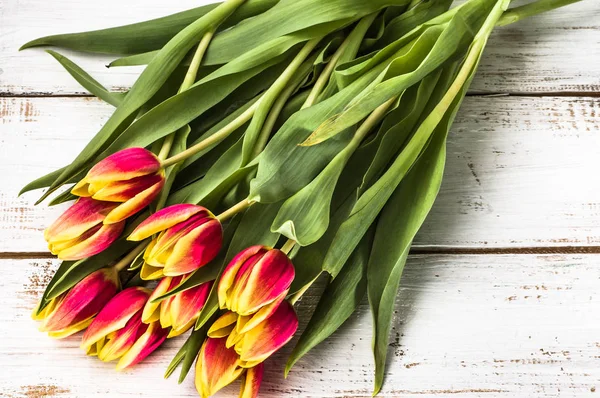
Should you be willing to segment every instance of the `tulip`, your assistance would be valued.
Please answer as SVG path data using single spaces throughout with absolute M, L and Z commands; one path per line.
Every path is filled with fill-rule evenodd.
M 33 316 L 34 320 L 43 320 L 40 326 L 40 331 L 47 332 L 49 336 L 58 339 L 67 337 L 86 328 L 100 311 L 118 291 L 119 285 L 118 271 L 113 268 L 106 268 L 94 272 L 83 279 L 67 292 L 52 300 L 40 313 Z
M 104 201 L 99 201 L 89 198 L 80 198 L 68 209 L 50 226 L 44 232 L 44 237 L 48 244 L 49 250 L 63 260 L 79 260 L 100 253 L 111 245 L 121 235 L 126 221 L 110 224 L 102 224 L 106 217 L 118 204 Z
M 247 317 L 237 315 L 233 312 L 229 312 L 223 315 L 209 328 L 208 336 L 212 338 L 224 338 L 226 348 L 233 348 L 240 357 L 239 365 L 245 368 L 251 368 L 261 363 L 291 340 L 298 327 L 298 318 L 292 305 L 287 301 L 282 301 L 270 316 L 251 328 L 247 327 Z
M 183 334 L 193 326 L 199 316 L 201 311 L 205 304 L 211 289 L 213 281 L 207 282 L 176 294 L 156 303 L 153 300 L 167 293 L 181 284 L 186 278 L 182 276 L 176 277 L 166 277 L 161 280 L 152 293 L 143 310 L 142 317 L 142 321 L 146 323 L 150 323 L 158 321 L 163 328 L 171 328 L 168 338 L 174 337 Z
M 142 321 L 142 311 L 150 295 L 150 290 L 139 287 L 132 287 L 124 290 L 115 296 L 100 312 L 89 326 L 84 335 L 81 346 L 90 355 L 96 355 L 101 361 L 110 361 L 119 359 L 116 370 L 120 370 L 138 363 L 144 359 L 163 343 L 169 333 L 169 329 L 163 329 L 158 322 L 147 324 Z
M 218 296 L 220 309 L 228 309 L 243 316 L 247 316 L 257 313 L 257 317 L 253 320 L 253 324 L 267 318 L 286 297 L 295 274 L 293 265 L 288 257 L 282 251 L 261 246 L 254 246 L 244 250 L 234 257 L 224 271 L 218 286 Z
M 159 160 L 153 153 L 143 148 L 129 148 L 112 154 L 92 167 L 85 177 L 75 185 L 71 192 L 76 196 L 92 198 L 98 200 L 118 203 L 106 217 L 103 223 L 108 224 L 117 223 L 124 220 L 138 212 L 147 206 L 157 197 L 165 183 L 165 176 Z
M 178 276 L 187 274 L 207 264 L 218 254 L 222 243 L 222 228 L 220 223 L 210 211 L 200 206 L 189 204 L 178 204 L 160 210 L 152 215 L 138 226 L 127 240 L 140 241 L 156 234 L 160 234 L 146 247 L 141 273 L 142 279 L 156 279 L 165 276 Z
M 213 395 L 220 390 L 234 381 L 240 376 L 244 377 L 239 397 L 242 398 L 253 398 L 257 397 L 262 378 L 263 370 L 262 364 L 247 370 L 239 366 L 239 357 L 235 350 L 226 347 L 225 342 L 226 338 L 209 338 L 205 340 L 201 349 L 196 363 L 195 380 L 196 389 L 202 398 L 207 398 Z

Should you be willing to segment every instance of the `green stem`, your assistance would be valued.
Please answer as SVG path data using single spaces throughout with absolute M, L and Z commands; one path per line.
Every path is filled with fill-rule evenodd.
M 194 54 L 193 58 L 182 83 L 178 91 L 180 93 L 190 88 L 195 82 L 202 60 L 211 41 L 214 35 L 214 30 L 208 30 L 203 36 Z M 159 160 L 165 160 L 169 155 L 177 132 L 173 132 L 165 138 L 158 156 Z
M 288 86 L 295 74 L 302 64 L 321 40 L 323 38 L 319 37 L 308 41 L 288 66 L 267 91 L 260 101 L 261 103 L 264 101 L 268 104 L 275 100 Z M 253 158 L 262 152 L 268 141 L 271 131 L 270 129 L 266 129 L 264 124 L 254 147 Z
M 133 260 L 145 249 L 149 242 L 143 242 L 140 244 L 130 252 L 117 263 L 113 267 L 118 273 L 130 265 Z
M 529 17 L 574 3 L 581 1 L 582 0 L 538 0 L 519 7 L 515 7 L 506 11 L 497 23 L 496 26 L 503 26 L 508 25 Z
M 187 149 L 163 161 L 161 166 L 164 168 L 171 166 L 184 160 L 220 142 L 229 136 L 229 135 L 242 126 L 252 118 L 262 99 L 262 97 L 242 114 L 211 136 Z
M 289 299 L 290 304 L 295 305 L 298 300 L 303 296 L 319 277 L 320 273 L 316 277 L 305 285 Z
M 336 51 L 315 83 L 313 87 L 301 109 L 309 107 L 315 104 L 319 95 L 322 93 L 329 81 L 335 69 L 338 65 L 342 56 L 343 56 L 347 49 L 355 38 L 355 35 L 359 35 L 363 37 L 367 30 L 372 24 L 378 13 L 373 13 L 361 19 L 352 32 L 348 35 L 344 41 Z
M 290 252 L 296 244 L 296 243 L 297 242 L 292 239 L 288 239 L 284 244 L 280 250 L 287 255 L 289 255 Z
M 243 211 L 252 205 L 254 202 L 249 201 L 248 199 L 244 199 L 238 203 L 217 216 L 215 217 L 221 222 L 225 221 L 231 218 L 235 215 Z

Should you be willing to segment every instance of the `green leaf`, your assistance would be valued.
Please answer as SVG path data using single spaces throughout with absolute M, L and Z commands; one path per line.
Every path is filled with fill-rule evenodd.
M 127 93 L 113 93 L 109 91 L 77 65 L 66 57 L 52 50 L 47 50 L 46 52 L 54 57 L 67 71 L 71 76 L 87 90 L 94 95 L 106 102 L 114 106 L 118 106 L 123 100 L 123 99 Z
M 86 52 L 114 54 L 136 54 L 161 48 L 172 38 L 182 30 L 215 9 L 220 3 L 214 3 L 177 13 L 164 17 L 133 24 L 118 27 L 80 33 L 64 34 L 43 37 L 29 42 L 22 46 L 20 50 L 38 46 L 56 46 Z M 226 21 L 220 28 L 225 29 L 246 19 L 264 12 L 276 4 L 280 0 L 246 0 Z
M 216 278 L 217 282 L 213 286 L 205 305 L 200 314 L 196 324 L 196 329 L 203 327 L 218 310 L 218 298 L 217 293 L 218 285 L 218 281 L 225 268 L 233 258 L 237 254 L 242 250 L 253 245 L 261 245 L 273 247 L 279 239 L 279 235 L 270 232 L 269 227 L 279 208 L 280 204 L 273 204 L 265 205 L 256 203 L 245 212 L 229 246 L 226 257 L 222 264 L 218 277 Z
M 376 76 L 383 70 L 383 66 L 376 66 L 346 88 L 333 96 L 313 106 L 304 109 L 292 115 L 273 137 L 262 154 L 256 177 L 251 183 L 250 196 L 251 200 L 267 203 L 277 202 L 293 195 L 313 180 L 319 173 L 348 143 L 352 137 L 352 130 L 318 146 L 310 147 L 301 147 L 297 145 L 311 134 L 323 120 L 340 111 L 369 84 L 370 80 Z
M 53 200 L 49 202 L 48 206 L 53 206 L 77 199 L 78 197 L 72 194 L 71 193 L 69 188 L 62 193 L 56 196 Z
M 202 36 L 208 29 L 217 24 L 231 14 L 242 0 L 231 0 L 216 8 L 181 31 L 162 48 L 160 52 L 140 75 L 123 101 L 102 128 L 85 148 L 67 168 L 53 183 L 41 199 L 42 200 L 74 176 L 80 172 L 102 151 L 133 121 L 136 112 L 157 93 L 177 67 L 182 59 L 192 47 L 198 43 L 198 37 Z M 181 125 L 169 131 L 176 131 Z
M 479 29 L 494 3 L 494 0 L 473 0 L 461 6 L 448 23 L 428 27 L 418 38 L 409 52 L 391 62 L 382 76 L 377 80 L 348 106 L 343 112 L 332 117 L 320 126 L 303 145 L 315 145 L 327 140 L 363 119 L 375 109 L 387 101 L 421 80 L 451 58 L 463 55 L 474 38 L 475 34 Z
M 290 355 L 286 365 L 285 372 L 286 377 L 293 365 L 309 351 L 328 337 L 344 323 L 356 309 L 362 300 L 367 290 L 366 272 L 372 240 L 367 234 L 361 242 L 337 278 L 330 283 L 324 291 L 308 324 Z
M 192 366 L 201 348 L 201 347 L 207 336 L 208 331 L 210 327 L 210 323 L 205 323 L 205 325 L 196 330 L 192 330 L 191 334 L 170 363 L 165 373 L 165 378 L 169 378 L 176 368 L 181 364 L 182 366 L 178 382 L 179 385 L 184 381 Z

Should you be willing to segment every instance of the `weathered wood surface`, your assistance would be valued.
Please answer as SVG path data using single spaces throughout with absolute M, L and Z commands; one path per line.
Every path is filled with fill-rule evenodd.
M 433 210 L 416 242 L 416 246 L 471 247 L 519 247 L 598 246 L 600 242 L 600 190 L 595 182 L 600 165 L 600 99 L 588 98 L 468 97 L 465 102 L 454 125 L 448 149 L 448 159 L 443 188 Z M 0 198 L 0 252 L 38 252 L 46 250 L 41 232 L 65 207 L 32 206 L 40 193 L 35 191 L 17 199 L 17 193 L 24 183 L 63 165 L 72 159 L 109 116 L 112 108 L 98 100 L 87 98 L 0 98 L 0 141 L 0 175 L 4 176 Z
M 600 295 L 597 288 L 600 278 L 599 258 L 594 255 L 422 255 L 410 257 L 397 300 L 397 309 L 389 347 L 389 364 L 386 383 L 380 396 L 466 397 L 585 397 L 600 387 L 600 324 L 597 320 L 600 309 Z M 0 354 L 3 370 L 0 374 L 0 396 L 15 398 L 20 397 L 196 397 L 191 377 L 178 387 L 175 379 L 163 380 L 161 375 L 182 341 L 171 341 L 135 369 L 122 373 L 114 372 L 113 366 L 85 356 L 78 347 L 80 335 L 61 341 L 54 341 L 39 333 L 29 314 L 58 263 L 47 259 L 4 260 L 0 260 L 0 267 L 4 270 L 0 285 L 2 296 L 0 332 Z M 262 397 L 369 397 L 371 392 L 373 371 L 370 347 L 371 320 L 366 301 L 341 330 L 300 361 L 284 381 L 282 371 L 292 344 L 265 365 L 267 370 L 261 392 Z M 315 305 L 316 297 L 309 291 L 301 303 L 300 313 L 304 314 Z M 233 396 L 239 387 L 235 385 L 220 396 Z
M 480 70 L 472 86 L 472 91 L 521 93 L 566 91 L 573 92 L 594 92 L 600 90 L 600 63 L 589 61 L 600 58 L 600 9 L 597 0 L 585 0 L 580 3 L 500 29 L 493 35 L 480 66 Z M 177 1 L 145 0 L 106 0 L 99 2 L 82 1 L 4 0 L 0 5 L 0 95 L 50 95 L 83 94 L 84 90 L 63 70 L 61 66 L 41 49 L 36 49 L 18 52 L 18 48 L 27 41 L 45 35 L 97 29 L 145 20 L 212 2 L 208 0 L 183 0 Z M 74 56 L 75 60 L 102 83 L 114 90 L 123 90 L 130 86 L 141 69 L 137 67 L 107 69 L 103 67 L 115 57 L 102 56 L 86 57 Z M 65 50 L 67 56 L 74 55 Z

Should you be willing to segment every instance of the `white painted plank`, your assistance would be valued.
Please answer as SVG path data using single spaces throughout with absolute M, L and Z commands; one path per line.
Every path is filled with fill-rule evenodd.
M 566 91 L 591 92 L 598 91 L 600 87 L 600 63 L 592 61 L 600 58 L 600 8 L 595 0 L 586 1 L 510 26 L 501 28 L 493 35 L 481 64 L 480 70 L 472 86 L 473 91 L 500 92 L 543 92 Z M 131 23 L 158 17 L 211 2 L 210 0 L 183 0 L 175 2 L 167 2 L 159 0 L 107 0 L 100 2 L 61 0 L 49 2 L 44 0 L 4 0 L 0 5 L 0 94 L 81 94 L 86 93 L 54 60 L 41 49 L 18 52 L 18 48 L 27 41 L 45 35 L 81 31 Z M 141 68 L 117 68 L 109 70 L 103 67 L 114 58 L 104 56 L 77 56 L 73 59 L 111 90 L 122 90 L 132 84 Z M 66 50 L 68 56 L 74 55 Z
M 597 315 L 600 310 L 600 296 L 597 288 L 600 277 L 597 255 L 498 255 L 478 256 L 426 255 L 410 257 L 398 298 L 389 349 L 390 358 L 385 386 L 380 396 L 399 397 L 419 396 L 428 397 L 583 397 L 600 388 L 600 326 Z M 135 396 L 158 397 L 197 397 L 191 377 L 179 387 L 174 380 L 162 380 L 162 373 L 183 340 L 171 341 L 137 368 L 123 373 L 115 373 L 112 366 L 84 356 L 78 347 L 80 335 L 61 341 L 54 341 L 39 333 L 28 316 L 57 264 L 50 260 L 0 260 L 0 266 L 5 270 L 0 285 L 1 312 L 0 335 L 0 358 L 4 371 L 0 373 L 0 391 L 7 397 L 124 397 Z M 300 361 L 285 381 L 281 376 L 291 344 L 267 363 L 261 397 L 327 397 L 370 396 L 373 370 L 370 348 L 371 320 L 366 302 L 341 330 Z M 304 326 L 317 298 L 310 290 L 298 309 Z M 219 396 L 237 396 L 237 384 Z
M 467 97 L 457 119 L 448 145 L 448 161 L 442 190 L 431 214 L 415 242 L 416 246 L 489 247 L 569 246 L 597 246 L 600 242 L 600 186 L 596 183 L 600 162 L 600 99 L 555 98 Z M 29 193 L 20 198 L 15 197 L 20 188 L 27 182 L 65 164 L 72 159 L 109 116 L 112 107 L 90 98 L 0 98 L 0 173 L 3 177 L 0 193 L 0 252 L 37 252 L 46 250 L 41 232 L 63 211 L 64 207 L 32 206 L 40 192 Z

